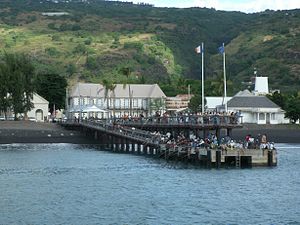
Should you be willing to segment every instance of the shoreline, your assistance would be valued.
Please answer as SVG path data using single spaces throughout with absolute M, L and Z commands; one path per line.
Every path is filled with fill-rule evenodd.
M 244 140 L 246 135 L 250 134 L 254 137 L 257 137 L 259 135 L 266 134 L 268 142 L 281 143 L 300 143 L 300 126 L 298 125 L 290 124 L 292 125 L 265 125 L 249 124 L 245 124 L 244 123 L 243 128 L 233 129 L 232 136 L 233 139 L 238 140 Z
M 57 124 L 53 123 L 41 123 L 26 121 L 0 121 L 0 144 L 25 143 L 62 143 L 85 144 L 97 144 L 98 142 L 90 137 L 85 136 L 79 131 L 67 130 L 63 128 Z
M 0 121 L 0 144 L 25 143 L 62 143 L 85 144 L 102 144 L 92 138 L 85 136 L 78 131 L 70 130 L 65 129 L 59 125 L 54 123 L 39 123 L 27 121 Z M 232 134 L 232 138 L 237 141 L 243 141 L 246 135 L 251 134 L 254 138 L 259 134 L 267 134 L 268 141 L 276 143 L 300 143 L 300 125 L 266 125 L 244 124 L 242 128 L 233 129 Z

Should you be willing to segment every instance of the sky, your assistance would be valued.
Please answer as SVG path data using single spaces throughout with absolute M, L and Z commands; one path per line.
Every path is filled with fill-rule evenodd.
M 134 3 L 138 3 L 142 2 L 146 3 L 153 4 L 157 7 L 175 7 L 179 8 L 198 7 L 215 8 L 216 10 L 235 11 L 241 11 L 247 13 L 260 12 L 266 10 L 266 9 L 275 10 L 293 9 L 300 8 L 300 0 L 122 0 L 125 1 L 129 1 Z

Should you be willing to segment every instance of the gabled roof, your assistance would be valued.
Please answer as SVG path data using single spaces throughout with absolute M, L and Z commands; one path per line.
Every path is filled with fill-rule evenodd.
M 244 89 L 246 90 L 240 91 L 234 96 L 253 96 L 253 95 L 248 89 Z
M 31 101 L 35 104 L 48 104 L 49 102 L 41 96 L 36 93 L 33 93 L 33 101 Z
M 207 105 L 206 103 L 206 105 L 208 109 L 214 109 L 218 106 L 222 105 L 229 101 L 232 97 L 220 97 L 212 96 L 214 97 L 209 96 L 207 97 L 205 97 Z
M 70 97 L 79 97 L 77 96 L 87 97 L 104 98 L 105 96 L 105 91 L 106 91 L 104 86 L 100 84 L 86 83 L 78 83 L 78 84 L 74 86 L 72 90 L 71 89 Z M 157 84 L 130 84 L 130 88 L 132 95 L 132 97 L 137 98 L 166 98 L 166 96 Z M 121 84 L 116 84 L 114 91 L 108 91 L 107 96 L 109 97 L 114 95 L 118 98 L 129 98 L 129 84 L 125 85 Z
M 273 102 L 271 100 L 264 96 L 256 96 L 250 95 L 252 96 L 235 96 L 227 103 L 228 107 L 245 108 L 281 108 Z

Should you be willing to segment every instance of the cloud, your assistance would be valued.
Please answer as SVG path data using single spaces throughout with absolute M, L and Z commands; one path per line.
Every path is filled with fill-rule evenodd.
M 214 8 L 218 10 L 233 11 L 240 11 L 248 13 L 264 11 L 265 9 L 276 10 L 293 9 L 300 8 L 300 0 L 133 0 L 134 3 L 142 2 L 146 2 L 154 5 L 158 7 L 176 7 L 180 8 L 195 7 L 199 7 Z
M 250 13 L 263 11 L 267 9 L 274 10 L 278 10 L 291 9 L 300 8 L 300 3 L 299 1 L 291 0 L 246 0 L 242 1 L 216 0 L 196 0 L 193 2 L 200 7 L 205 7 L 205 5 L 207 5 L 206 7 L 212 7 L 218 10 L 235 11 L 240 11 Z

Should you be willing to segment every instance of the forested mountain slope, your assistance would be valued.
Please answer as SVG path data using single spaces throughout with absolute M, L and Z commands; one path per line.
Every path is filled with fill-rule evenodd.
M 260 75 L 268 76 L 270 81 L 270 87 L 274 89 L 279 88 L 283 91 L 290 90 L 299 90 L 300 78 L 300 10 L 280 11 L 269 11 L 253 14 L 246 14 L 238 12 L 226 12 L 203 8 L 178 9 L 174 8 L 157 8 L 147 5 L 136 5 L 129 3 L 100 1 L 78 2 L 71 1 L 54 3 L 46 0 L 8 0 L 0 2 L 0 46 L 2 50 L 9 51 L 24 52 L 32 56 L 38 72 L 43 73 L 51 72 L 60 74 L 66 77 L 71 81 L 79 79 L 92 82 L 100 82 L 105 79 L 115 82 L 126 82 L 143 83 L 158 82 L 170 96 L 185 91 L 188 83 L 193 84 L 192 91 L 197 92 L 199 82 L 185 79 L 199 79 L 201 74 L 201 57 L 195 53 L 194 49 L 204 41 L 205 45 L 205 70 L 207 93 L 211 95 L 220 94 L 217 89 L 218 81 L 222 75 L 222 57 L 217 50 L 224 41 L 226 48 L 226 59 L 228 79 L 232 81 L 233 85 L 229 86 L 229 94 L 244 87 L 244 81 L 250 81 L 255 67 Z M 46 12 L 65 12 L 67 15 L 51 16 L 42 14 Z

